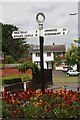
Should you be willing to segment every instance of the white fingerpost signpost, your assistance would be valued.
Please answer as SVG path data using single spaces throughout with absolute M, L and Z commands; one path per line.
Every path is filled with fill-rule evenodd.
M 22 39 L 30 38 L 39 37 L 40 45 L 40 77 L 41 87 L 43 94 L 45 91 L 45 87 L 44 72 L 44 67 L 43 60 L 44 62 L 43 57 L 43 49 L 44 37 L 54 36 L 67 35 L 69 31 L 68 30 L 68 29 L 64 27 L 62 28 L 51 28 L 43 29 L 43 23 L 45 19 L 45 17 L 44 13 L 40 12 L 36 15 L 36 20 L 38 24 L 38 30 L 30 30 L 32 31 L 27 30 L 23 31 L 25 30 L 19 31 L 21 30 L 17 31 L 13 31 L 12 36 L 14 39 L 18 39 L 22 38 L 20 39 L 24 38 Z

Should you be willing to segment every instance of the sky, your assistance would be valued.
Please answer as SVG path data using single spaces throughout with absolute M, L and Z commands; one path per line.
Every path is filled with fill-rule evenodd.
M 53 43 L 58 44 L 65 44 L 67 48 L 70 47 L 70 46 L 72 42 L 73 44 L 74 40 L 78 39 L 78 14 L 72 16 L 68 14 L 73 13 L 78 13 L 78 1 L 76 0 L 64 2 L 59 1 L 59 0 L 55 2 L 55 1 L 48 0 L 44 0 L 44 2 L 41 0 L 23 0 L 23 2 L 20 0 L 18 0 L 10 2 L 10 0 L 4 0 L 0 2 L 0 15 L 1 13 L 0 22 L 1 22 L 5 24 L 11 24 L 16 26 L 19 27 L 20 30 L 36 30 L 38 29 L 38 25 L 36 21 L 36 16 L 39 12 L 43 12 L 45 15 L 45 20 L 43 25 L 44 29 L 51 28 L 59 28 L 66 27 L 69 31 L 68 35 L 60 36 L 51 36 L 44 38 L 44 45 L 52 45 Z M 39 46 L 39 38 L 37 37 L 35 38 L 29 38 L 27 39 L 27 43 L 32 44 L 38 44 Z

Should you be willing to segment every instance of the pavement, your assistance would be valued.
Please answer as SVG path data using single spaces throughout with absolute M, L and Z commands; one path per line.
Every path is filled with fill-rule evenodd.
M 59 82 L 61 83 L 56 82 L 58 83 L 55 82 L 53 85 L 49 85 L 48 88 L 49 89 L 57 90 L 61 89 L 65 89 L 66 87 L 66 90 L 71 90 L 72 88 L 73 91 L 77 91 L 77 87 L 78 88 L 80 89 L 80 82 L 69 83 L 71 82 L 67 83 L 65 82 L 63 83 Z M 80 90 L 79 89 L 79 91 L 80 91 Z

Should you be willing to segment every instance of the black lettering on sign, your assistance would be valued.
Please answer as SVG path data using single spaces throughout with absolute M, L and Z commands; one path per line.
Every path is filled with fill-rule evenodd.
M 34 35 L 37 36 L 37 34 Z
M 50 35 L 58 35 L 62 33 L 60 32 L 56 32 L 58 33 L 45 33 L 45 36 Z
M 63 27 L 63 31 L 66 31 L 65 27 L 64 29 Z
M 19 34 L 19 31 L 14 31 L 13 33 L 15 34 Z
M 29 32 L 26 31 L 20 31 L 21 34 L 25 34 Z
M 58 29 L 48 29 L 43 31 L 47 32 L 58 31 L 56 30 Z
M 33 37 L 33 34 L 28 34 L 26 35 L 24 36 L 26 37 Z
M 62 33 L 60 32 L 57 33 L 58 35 Z
M 14 35 L 14 37 L 23 37 L 23 35 Z
M 65 32 L 62 33 L 65 34 Z

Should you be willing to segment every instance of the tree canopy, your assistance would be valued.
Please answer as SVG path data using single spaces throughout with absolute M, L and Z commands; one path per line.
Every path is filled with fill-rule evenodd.
M 78 44 L 78 62 L 80 66 L 80 39 L 79 37 Z
M 57 66 L 61 65 L 62 62 L 60 57 L 58 53 L 55 53 L 55 61 L 54 61 Z
M 25 39 L 13 39 L 12 37 L 12 33 L 13 31 L 17 31 L 18 29 L 16 26 L 8 24 L 2 24 L 2 52 L 6 53 L 6 55 L 10 55 L 16 60 L 20 59 L 19 58 L 28 56 L 29 50 L 29 45 L 27 44 L 23 44 L 23 40 Z
M 78 47 L 73 44 L 71 44 L 71 47 L 67 50 L 66 55 L 66 64 L 70 66 L 72 66 L 78 63 Z

